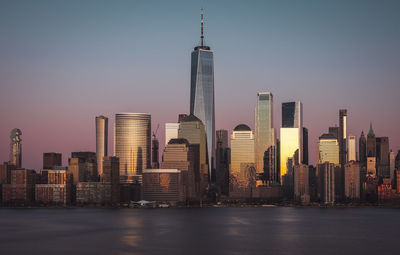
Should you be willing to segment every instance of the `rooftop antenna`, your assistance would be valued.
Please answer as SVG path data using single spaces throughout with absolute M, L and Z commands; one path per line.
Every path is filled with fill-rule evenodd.
M 201 8 L 201 46 L 204 46 L 204 41 L 203 26 L 204 21 L 203 16 L 203 8 Z

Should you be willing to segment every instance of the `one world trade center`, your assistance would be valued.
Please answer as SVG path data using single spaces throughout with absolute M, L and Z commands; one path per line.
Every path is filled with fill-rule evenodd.
M 190 103 L 190 113 L 199 118 L 203 123 L 206 129 L 207 143 L 207 154 L 209 179 L 211 180 L 212 176 L 211 171 L 214 167 L 215 149 L 215 115 L 214 92 L 214 76 L 213 53 L 209 46 L 204 46 L 203 21 L 203 9 L 201 12 L 201 41 L 200 45 L 195 47 L 191 54 L 191 80 Z

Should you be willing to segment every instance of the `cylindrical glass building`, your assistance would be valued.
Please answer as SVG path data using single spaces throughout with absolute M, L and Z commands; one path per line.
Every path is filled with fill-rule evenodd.
M 151 152 L 151 115 L 140 113 L 118 113 L 115 115 L 114 132 L 114 155 L 120 158 L 120 176 L 130 176 L 142 174 L 142 170 L 151 168 L 150 158 Z

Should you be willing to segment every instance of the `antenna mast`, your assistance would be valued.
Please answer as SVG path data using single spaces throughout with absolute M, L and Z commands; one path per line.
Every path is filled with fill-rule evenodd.
M 203 26 L 204 21 L 203 18 L 203 8 L 201 8 L 201 46 L 204 46 L 204 41 Z

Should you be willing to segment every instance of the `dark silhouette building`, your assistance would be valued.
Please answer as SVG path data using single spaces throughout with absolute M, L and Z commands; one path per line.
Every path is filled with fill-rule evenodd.
M 228 130 L 217 130 L 216 133 L 217 144 L 216 153 L 216 174 L 215 178 L 217 187 L 220 189 L 221 194 L 228 196 L 229 194 L 229 175 L 230 153 L 230 149 L 228 146 Z
M 309 164 L 309 160 L 308 147 L 308 129 L 305 127 L 303 127 L 303 151 L 302 160 L 302 164 L 307 165 Z
M 366 167 L 367 157 L 367 141 L 363 131 L 362 132 L 359 139 L 359 157 L 360 167 Z
M 377 137 L 376 140 L 376 157 L 377 173 L 379 177 L 390 178 L 390 174 L 389 153 L 390 153 L 389 146 L 389 138 L 387 137 Z
M 50 152 L 48 153 L 43 153 L 43 169 L 53 169 L 57 166 L 61 166 L 62 164 L 62 154 L 60 153 Z
M 339 127 L 335 126 L 336 127 L 329 127 L 329 134 L 332 134 L 337 140 L 339 136 Z
M 372 123 L 371 122 L 370 127 L 367 137 L 367 157 L 376 157 L 376 138 L 372 127 Z

